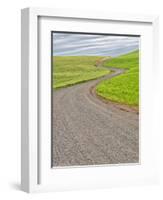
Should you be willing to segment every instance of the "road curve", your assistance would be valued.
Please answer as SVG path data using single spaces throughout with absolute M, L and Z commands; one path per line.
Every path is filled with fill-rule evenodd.
M 124 73 L 124 69 L 109 68 L 114 72 L 98 79 L 79 84 L 69 87 L 53 91 L 53 111 L 52 156 L 52 164 L 54 167 L 63 166 L 95 165 L 106 164 L 133 163 L 139 163 L 139 115 L 135 112 L 123 110 L 111 103 L 107 104 L 95 96 L 91 91 L 92 88 L 102 80 L 114 77 Z

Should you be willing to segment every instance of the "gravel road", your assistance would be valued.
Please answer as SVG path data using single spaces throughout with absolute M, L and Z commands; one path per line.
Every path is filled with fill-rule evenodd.
M 69 87 L 53 91 L 53 119 L 52 164 L 54 167 L 63 166 L 95 165 L 106 164 L 133 163 L 139 163 L 139 114 L 133 111 L 122 109 L 114 103 L 106 103 L 96 96 L 93 89 L 101 80 L 108 79 L 121 74 L 126 70 L 114 68 L 108 68 L 113 70 L 113 73 L 107 75 L 98 79 L 79 84 Z

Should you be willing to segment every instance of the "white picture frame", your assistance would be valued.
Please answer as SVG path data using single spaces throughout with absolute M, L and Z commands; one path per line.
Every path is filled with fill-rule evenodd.
M 147 102 L 146 101 L 149 97 L 149 87 L 152 87 L 156 93 L 158 60 L 158 16 L 146 16 L 97 12 L 86 12 L 70 10 L 59 10 L 43 8 L 26 8 L 22 10 L 21 33 L 22 48 L 21 52 L 22 54 L 21 58 L 22 71 L 21 75 L 22 79 L 22 101 L 21 152 L 21 186 L 23 191 L 30 192 L 53 191 L 77 189 L 104 188 L 118 186 L 153 184 L 158 183 L 159 178 L 158 162 L 159 164 L 158 153 L 158 149 L 159 139 L 155 113 L 154 111 L 155 95 Z M 82 32 L 86 28 L 87 32 L 97 32 L 97 27 L 101 26 L 101 32 L 108 32 L 102 24 L 113 23 L 115 27 L 114 32 L 123 32 L 123 34 L 138 34 L 144 36 L 144 41 L 141 45 L 141 87 L 140 89 L 142 98 L 141 99 L 141 146 L 140 150 L 141 160 L 137 165 L 120 165 L 92 166 L 80 168 L 70 168 L 52 169 L 50 162 L 51 155 L 50 146 L 50 131 L 51 127 L 49 115 L 51 103 L 49 102 L 51 90 L 49 86 L 51 69 L 50 58 L 50 41 L 47 34 L 57 27 L 57 30 L 64 31 L 74 31 L 76 22 L 79 24 L 78 31 Z M 45 118 L 41 118 L 40 107 L 44 113 Z M 48 94 L 46 99 L 40 93 Z M 47 69 L 41 67 L 42 63 L 47 66 Z M 148 115 L 150 106 L 152 115 Z M 46 138 L 45 129 L 49 133 Z M 43 60 L 38 57 L 43 54 Z M 40 74 L 40 69 L 45 71 Z M 44 99 L 40 104 L 40 98 Z M 43 44 L 44 50 L 40 49 Z M 149 66 L 148 69 L 143 66 Z M 152 72 L 155 67 L 155 73 Z M 148 72 L 148 76 L 144 75 Z M 148 137 L 145 133 L 149 133 Z M 40 121 L 42 122 L 40 127 Z

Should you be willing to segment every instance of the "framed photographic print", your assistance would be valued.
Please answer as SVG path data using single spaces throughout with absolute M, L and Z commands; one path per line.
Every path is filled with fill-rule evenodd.
M 54 191 L 75 189 L 104 188 L 118 186 L 153 184 L 158 183 L 158 135 L 155 110 L 156 95 L 154 95 L 157 83 L 158 53 L 158 16 L 140 16 L 92 12 L 69 11 L 38 8 L 27 8 L 22 10 L 22 148 L 21 152 L 22 174 L 22 190 L 27 192 L 48 191 Z

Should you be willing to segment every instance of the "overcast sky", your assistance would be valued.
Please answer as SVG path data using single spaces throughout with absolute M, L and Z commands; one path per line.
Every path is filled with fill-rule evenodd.
M 120 55 L 139 49 L 139 37 L 118 36 L 101 35 L 81 34 L 61 33 L 55 33 L 54 31 L 53 36 L 53 55 L 56 56 L 75 56 L 80 55 L 78 56 L 85 55 L 92 55 L 97 56 L 95 55 L 104 56 L 116 56 Z

